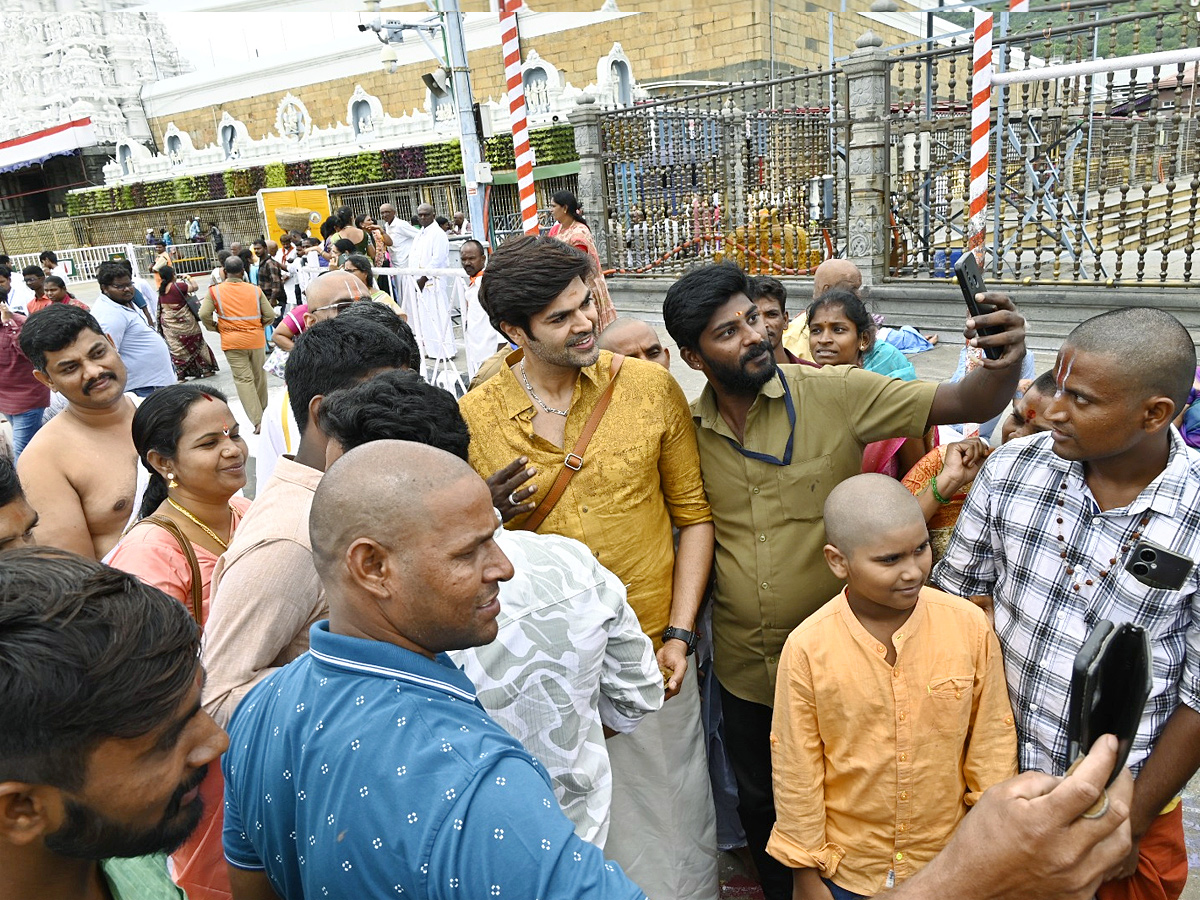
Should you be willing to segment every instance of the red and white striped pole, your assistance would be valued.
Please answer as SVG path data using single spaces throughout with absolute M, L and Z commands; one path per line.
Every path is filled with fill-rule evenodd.
M 993 15 L 976 9 L 974 15 L 970 171 L 968 234 L 968 249 L 974 251 L 981 264 L 985 237 L 988 188 L 990 131 Z
M 1010 0 L 1009 7 L 1009 12 L 1029 12 L 1029 0 Z
M 523 0 L 501 0 L 500 21 L 507 88 L 523 230 L 527 234 L 537 234 L 539 230 L 537 214 L 537 203 L 533 173 L 533 155 L 529 138 L 520 49 L 517 11 L 523 6 Z

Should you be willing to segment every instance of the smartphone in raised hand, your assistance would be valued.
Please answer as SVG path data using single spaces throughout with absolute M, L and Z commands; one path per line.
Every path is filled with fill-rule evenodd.
M 970 316 L 975 319 L 995 311 L 995 307 L 989 304 L 982 304 L 977 301 L 976 295 L 986 292 L 983 275 L 974 251 L 965 250 L 954 264 L 954 271 Z M 990 335 L 1002 333 L 1003 329 L 999 326 L 983 327 L 977 326 L 976 331 L 978 336 Z M 984 355 L 993 360 L 999 359 L 1002 354 L 1002 348 L 996 347 L 982 347 Z

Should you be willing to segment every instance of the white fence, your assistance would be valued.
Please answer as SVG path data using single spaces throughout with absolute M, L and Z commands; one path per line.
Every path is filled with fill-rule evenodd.
M 60 263 L 67 265 L 70 279 L 75 280 L 95 280 L 97 267 L 103 262 L 119 258 L 129 260 L 134 268 L 134 274 L 138 276 L 142 274 L 134 244 L 115 244 L 92 247 L 53 249 Z M 14 273 L 18 273 L 24 268 L 30 266 L 40 266 L 39 253 L 15 254 L 11 258 Z

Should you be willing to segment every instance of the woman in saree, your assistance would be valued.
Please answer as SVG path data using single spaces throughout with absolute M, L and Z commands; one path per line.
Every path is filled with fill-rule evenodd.
M 190 378 L 203 378 L 215 374 L 219 368 L 214 356 L 204 339 L 197 316 L 188 304 L 188 295 L 194 293 L 196 288 L 190 277 L 184 275 L 184 281 L 178 280 L 172 266 L 163 266 L 158 272 L 160 278 L 159 291 L 158 326 L 168 346 L 175 371 L 180 382 Z
M 239 426 L 222 392 L 201 385 L 183 384 L 160 388 L 140 405 L 132 421 L 132 441 L 149 478 L 139 514 L 142 518 L 125 533 L 112 556 L 111 565 L 156 587 L 185 605 L 203 628 L 208 617 L 212 575 L 218 558 L 227 548 L 250 503 L 239 494 L 246 483 L 247 444 L 239 435 Z M 173 878 L 193 900 L 229 900 L 232 892 L 222 851 L 223 781 L 219 767 L 211 764 L 200 788 L 205 810 L 197 828 L 171 856 Z
M 602 267 L 589 225 L 584 218 L 577 198 L 570 191 L 560 190 L 552 195 L 551 213 L 558 225 L 550 231 L 550 235 L 584 252 L 591 258 L 596 271 L 592 287 L 592 294 L 598 313 L 598 326 L 600 331 L 617 318 L 603 273 Z

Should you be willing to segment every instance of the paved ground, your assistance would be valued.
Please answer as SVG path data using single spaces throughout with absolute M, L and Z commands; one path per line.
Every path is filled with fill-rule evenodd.
M 911 358 L 919 376 L 927 380 L 944 380 L 955 371 L 958 358 L 958 345 L 954 335 L 942 335 L 943 342 L 932 350 Z M 1185 828 L 1187 836 L 1189 860 L 1194 873 L 1200 870 L 1200 774 L 1185 790 Z M 761 896 L 756 886 L 745 875 L 745 868 L 734 854 L 724 853 L 721 860 L 722 897 L 728 900 Z M 225 393 L 230 399 L 231 406 L 243 424 L 243 432 L 253 454 L 257 442 L 237 398 L 233 382 L 220 350 L 219 337 L 206 331 L 206 337 L 222 367 L 216 375 L 205 381 Z M 704 376 L 685 366 L 679 358 L 677 348 L 661 327 L 660 334 L 672 357 L 671 371 L 679 381 L 690 400 L 698 395 L 704 385 Z M 95 282 L 72 285 L 72 291 L 87 303 L 98 294 Z M 1181 900 L 1200 900 L 1200 874 L 1193 874 Z M 284 390 L 282 380 L 268 375 L 271 399 Z M 1054 362 L 1049 354 L 1038 354 L 1036 371 L 1043 371 Z M 252 464 L 251 475 L 246 491 L 247 496 L 253 496 L 255 487 Z M 465 374 L 465 358 L 460 350 L 457 363 Z

